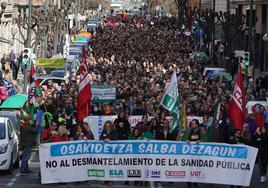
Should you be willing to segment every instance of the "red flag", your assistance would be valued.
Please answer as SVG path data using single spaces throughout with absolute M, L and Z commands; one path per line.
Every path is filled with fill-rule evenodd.
M 40 93 L 40 89 L 39 82 L 36 77 L 36 74 L 34 65 L 31 65 L 31 69 L 29 75 L 29 81 L 30 83 L 28 91 L 28 99 L 29 103 L 33 104 L 35 103 L 37 98 Z
M 79 122 L 83 121 L 84 118 L 87 117 L 91 109 L 91 100 L 92 96 L 90 82 L 86 60 L 86 55 L 84 47 L 82 50 L 82 56 L 80 68 L 80 79 L 78 96 L 77 109 L 77 119 Z
M 229 105 L 229 110 L 228 115 L 230 120 L 232 124 L 235 129 L 243 130 L 243 125 L 246 119 L 246 104 L 244 90 L 244 85 L 242 73 L 240 67 L 239 69 L 237 78 L 237 82 L 233 93 L 232 99 Z

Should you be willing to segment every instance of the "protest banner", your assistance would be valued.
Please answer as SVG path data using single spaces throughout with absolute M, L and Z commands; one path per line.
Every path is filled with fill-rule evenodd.
M 114 85 L 91 85 L 92 97 L 92 103 L 108 103 L 115 102 L 116 98 L 116 86 Z
M 93 133 L 95 140 L 99 140 L 101 134 L 103 130 L 103 126 L 106 121 L 108 121 L 108 120 L 113 122 L 115 120 L 116 116 L 114 115 L 110 116 L 89 116 L 83 120 L 85 121 L 83 122 L 87 122 L 92 133 Z
M 232 145 L 220 143 L 192 143 L 169 141 L 116 141 L 112 142 L 92 141 L 74 141 L 70 142 L 50 143 L 40 145 L 39 149 L 40 153 L 41 177 L 42 184 L 93 180 L 112 181 L 156 181 L 179 182 L 193 182 L 249 186 L 253 171 L 257 153 L 257 149 L 246 145 Z
M 111 115 L 109 116 L 89 116 L 83 120 L 85 121 L 83 122 L 87 122 L 90 128 L 90 129 L 94 136 L 95 140 L 98 140 L 102 132 L 104 123 L 109 120 L 113 122 L 117 117 L 116 115 Z M 128 120 L 131 126 L 131 128 L 134 128 L 138 123 L 142 121 L 142 116 L 129 116 Z M 201 125 L 202 121 L 203 123 L 203 117 L 197 116 L 187 116 L 187 125 L 188 127 L 190 123 L 193 119 L 197 119 Z M 171 116 L 167 116 L 166 118 L 171 124 L 172 118 Z M 150 120 L 154 117 L 150 117 L 148 119 Z
M 254 106 L 257 107 L 256 110 L 257 111 L 259 110 L 258 105 L 262 105 L 264 106 L 266 111 L 268 112 L 268 101 L 249 101 L 246 106 L 247 110 L 249 114 L 253 113 L 252 109 L 253 109 Z

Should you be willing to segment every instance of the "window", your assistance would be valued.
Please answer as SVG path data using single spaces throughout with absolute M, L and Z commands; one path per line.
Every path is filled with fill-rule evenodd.
M 12 132 L 14 132 L 13 126 L 12 125 L 10 121 L 9 120 L 7 121 L 8 127 L 8 136 L 11 137 Z
M 6 136 L 4 135 L 6 135 L 5 124 L 1 123 L 0 124 L 0 139 L 5 139 Z
M 267 19 L 267 15 L 268 17 L 267 12 L 267 4 L 264 4 L 262 7 L 262 24 L 265 25 L 266 25 Z

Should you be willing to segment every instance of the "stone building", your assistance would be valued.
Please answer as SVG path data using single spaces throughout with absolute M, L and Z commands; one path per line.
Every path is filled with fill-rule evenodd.
M 29 0 L 2 0 L 1 3 L 5 3 L 6 7 L 3 14 L 1 18 L 0 31 L 0 41 L 1 45 L 0 52 L 0 58 L 4 53 L 8 53 L 13 49 L 15 53 L 20 53 L 24 48 L 24 43 L 22 35 L 26 35 L 27 34 L 26 30 L 21 29 L 20 32 L 18 26 L 16 25 L 15 18 L 17 17 L 24 12 L 28 15 L 29 4 Z M 32 6 L 40 6 L 47 0 L 32 0 Z M 34 38 L 33 34 L 32 33 L 32 38 Z

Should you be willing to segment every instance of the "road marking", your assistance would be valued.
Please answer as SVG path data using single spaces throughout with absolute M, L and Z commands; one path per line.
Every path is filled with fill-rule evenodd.
M 14 182 L 10 182 L 6 185 L 9 186 L 13 186 L 14 184 Z
M 14 185 L 14 184 L 17 180 L 17 179 L 20 175 L 20 174 L 18 171 L 8 183 L 7 186 L 9 186 L 9 187 Z M 28 162 L 30 165 L 32 162 L 32 161 L 36 154 L 36 152 L 32 152 L 32 153 Z
M 150 180 L 150 188 L 155 188 L 154 182 L 151 182 Z

